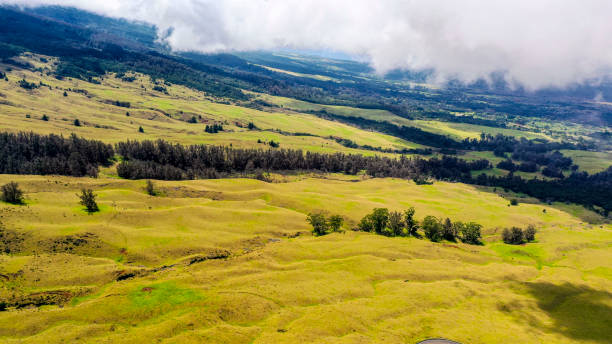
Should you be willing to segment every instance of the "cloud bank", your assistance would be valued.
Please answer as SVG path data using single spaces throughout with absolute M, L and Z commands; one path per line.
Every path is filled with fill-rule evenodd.
M 399 0 L 116 0 L 0 0 L 0 3 L 32 6 L 53 4 L 76 7 L 111 16 L 147 21 L 156 25 L 161 32 L 172 32 L 166 39 L 173 49 L 207 52 L 241 51 L 284 48 L 339 51 L 364 58 L 380 73 L 397 68 L 414 70 L 433 69 L 438 80 L 457 78 L 467 82 L 487 77 L 493 72 L 502 72 L 507 81 L 535 89 L 551 86 L 562 86 L 596 80 L 612 75 L 612 1 L 602 0 L 505 0 L 421 1 Z

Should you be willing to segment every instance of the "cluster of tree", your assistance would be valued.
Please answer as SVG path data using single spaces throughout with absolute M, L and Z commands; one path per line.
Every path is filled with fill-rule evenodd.
M 28 82 L 27 80 L 23 79 L 19 81 L 18 85 L 22 88 L 29 90 L 35 89 L 39 87 L 40 87 L 40 85 L 32 82 Z
M 166 87 L 159 85 L 155 85 L 153 88 L 154 91 L 163 92 L 161 93 L 166 93 L 166 94 L 168 93 Z
M 313 228 L 312 232 L 316 235 L 320 236 L 328 234 L 332 232 L 339 232 L 344 222 L 343 216 L 337 215 L 332 215 L 328 217 L 321 213 L 311 213 L 307 215 L 307 220 Z
M 431 216 L 427 216 L 422 221 L 421 225 L 426 237 L 433 241 L 445 240 L 454 241 L 458 239 L 465 243 L 472 244 L 480 244 L 481 232 L 482 225 L 475 222 L 464 223 L 459 221 L 453 222 L 448 218 L 444 220 Z
M 471 115 L 464 115 L 458 116 L 453 114 L 448 111 L 423 111 L 423 115 L 428 118 L 435 119 L 441 121 L 456 123 L 464 123 L 478 125 L 483 126 L 505 128 L 506 124 L 502 121 L 488 119 L 475 117 Z
M 24 200 L 23 191 L 21 190 L 16 182 L 9 182 L 1 187 L 0 192 L 1 190 L 0 198 L 2 201 L 13 204 L 23 204 Z
M 429 148 L 421 148 L 409 149 L 405 148 L 401 149 L 394 149 L 390 148 L 374 147 L 370 145 L 360 145 L 353 141 L 349 139 L 338 137 L 330 136 L 330 138 L 345 147 L 350 148 L 382 152 L 387 153 L 404 154 L 433 155 L 433 150 Z M 445 150 L 445 152 L 439 151 L 443 154 L 449 154 L 450 150 Z M 452 154 L 456 154 L 455 150 Z
M 41 135 L 23 132 L 17 133 L 6 133 L 0 133 L 0 173 L 15 174 L 55 174 L 77 176 L 97 176 L 98 166 L 102 165 L 109 166 L 114 155 L 114 150 L 112 146 L 98 141 L 80 138 L 73 134 L 67 138 L 55 135 Z
M 553 180 L 545 180 L 536 178 L 530 179 L 524 179 L 519 176 L 511 174 L 504 176 L 488 176 L 484 174 L 479 175 L 475 178 L 466 178 L 458 180 L 466 183 L 499 187 L 519 193 L 523 193 L 545 201 L 552 201 L 569 202 L 581 204 L 605 216 L 612 210 L 612 167 L 612 166 L 606 170 L 592 175 L 585 172 L 573 172 L 568 176 Z
M 117 100 L 109 102 L 112 103 L 110 104 L 120 107 L 129 108 L 131 107 L 131 103 L 126 101 L 122 101 Z
M 465 243 L 472 244 L 480 244 L 481 232 L 482 225 L 474 222 L 465 223 L 457 221 L 453 223 L 448 217 L 444 220 L 431 216 L 427 216 L 419 223 L 415 218 L 415 209 L 412 207 L 402 213 L 395 211 L 391 212 L 386 208 L 377 208 L 362 218 L 357 227 L 359 231 L 371 232 L 382 235 L 389 236 L 407 236 L 422 237 L 419 233 L 419 227 L 423 232 L 425 237 L 432 241 L 436 242 L 442 240 L 456 241 L 458 239 Z
M 211 174 L 210 169 L 222 173 L 247 172 L 259 169 L 270 171 L 303 171 L 308 170 L 352 174 L 356 174 L 363 170 L 371 176 L 382 177 L 412 178 L 421 174 L 438 179 L 454 180 L 464 176 L 469 176 L 471 171 L 489 168 L 490 164 L 487 160 L 467 161 L 453 157 L 448 157 L 425 159 L 417 157 L 409 158 L 403 156 L 398 159 L 377 156 L 369 157 L 360 155 L 339 153 L 331 154 L 318 153 L 287 149 L 264 150 L 260 149 L 243 149 L 205 145 L 184 146 L 177 144 L 171 144 L 162 140 L 155 141 L 133 141 L 121 142 L 116 145 L 116 151 L 125 158 L 118 171 L 120 176 L 127 178 L 168 179 L 183 179 L 179 176 L 191 176 L 195 178 L 203 178 Z
M 524 230 L 518 227 L 505 228 L 502 233 L 502 239 L 504 243 L 509 244 L 517 245 L 521 244 L 525 242 L 531 242 L 535 240 L 536 229 L 534 225 L 529 225 Z
M 216 123 L 212 125 L 206 125 L 205 130 L 205 132 L 210 133 L 218 133 L 219 131 L 223 131 L 223 128 L 221 124 L 218 124 Z
M 428 132 L 416 127 L 402 126 L 396 125 L 389 122 L 372 120 L 359 117 L 348 116 L 344 116 L 328 112 L 324 110 L 309 112 L 323 118 L 335 120 L 344 123 L 357 126 L 364 129 L 373 130 L 401 138 L 413 142 L 431 147 L 446 148 L 461 148 L 461 143 L 452 139 L 447 136 Z
M 559 150 L 562 149 L 582 149 L 591 148 L 586 145 L 578 145 L 565 142 L 549 142 L 543 139 L 529 140 L 522 138 L 518 139 L 514 137 L 499 134 L 495 136 L 482 133 L 480 139 L 466 139 L 462 142 L 465 149 L 478 150 L 492 150 L 496 156 L 507 158 L 499 163 L 496 167 L 513 172 L 517 171 L 530 172 L 536 172 L 540 170 L 540 166 L 545 166 L 542 172 L 546 176 L 558 178 L 563 178 L 562 170 L 576 170 L 577 166 L 573 164 L 572 159 L 563 155 Z M 515 163 L 511 160 L 520 161 L 520 164 Z M 507 157 L 509 152 L 512 160 Z

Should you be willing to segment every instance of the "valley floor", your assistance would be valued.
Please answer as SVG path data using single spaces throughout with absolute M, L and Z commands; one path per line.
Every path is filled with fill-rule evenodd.
M 466 343 L 609 343 L 612 320 L 612 225 L 590 224 L 578 217 L 594 216 L 571 206 L 520 202 L 518 206 L 509 206 L 508 200 L 488 190 L 457 183 L 421 185 L 398 179 L 372 179 L 334 175 L 277 176 L 272 184 L 250 179 L 237 179 L 155 182 L 161 196 L 151 197 L 144 192 L 144 182 L 122 180 L 106 175 L 98 179 L 45 176 L 0 176 L 0 184 L 16 180 L 26 192 L 26 206 L 0 205 L 1 247 L 10 254 L 0 255 L 1 298 L 14 306 L 37 305 L 0 311 L 0 343 L 76 342 L 91 343 L 192 343 L 412 343 L 431 337 L 443 337 Z M 400 211 L 414 205 L 418 219 L 431 215 L 484 224 L 483 246 L 447 242 L 437 243 L 411 238 L 389 238 L 350 230 L 362 216 L 378 206 Z M 307 213 L 322 210 L 347 217 L 346 232 L 313 238 L 305 219 Z M 538 227 L 537 242 L 519 246 L 504 245 L 500 239 L 501 228 L 532 223 Z M 78 204 L 77 192 L 83 187 L 95 189 L 102 212 L 88 216 Z

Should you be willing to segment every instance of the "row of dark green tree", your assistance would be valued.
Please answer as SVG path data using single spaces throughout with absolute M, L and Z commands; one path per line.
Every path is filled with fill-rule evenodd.
M 26 132 L 12 133 L 0 133 L 0 173 L 11 174 L 54 174 L 76 176 L 96 176 L 100 165 L 109 166 L 115 153 L 112 145 L 106 144 L 99 141 L 83 139 L 73 134 L 67 138 L 53 134 L 49 135 L 40 135 Z
M 434 242 L 443 240 L 454 241 L 460 240 L 462 242 L 470 244 L 480 244 L 481 232 L 482 227 L 480 224 L 473 222 L 466 223 L 458 221 L 452 222 L 449 218 L 441 219 L 430 215 L 426 217 L 420 222 L 415 219 L 415 209 L 412 207 L 402 212 L 394 211 L 390 212 L 387 208 L 376 208 L 369 214 L 363 217 L 356 228 L 359 231 L 371 232 L 382 235 L 389 236 L 408 236 L 421 237 L 420 231 L 422 231 L 424 236 L 428 239 Z
M 164 141 L 128 141 L 117 143 L 114 147 L 99 141 L 80 138 L 75 135 L 66 138 L 55 135 L 43 135 L 23 133 L 0 133 L 0 173 L 17 174 L 53 174 L 77 176 L 96 176 L 100 165 L 109 167 L 117 153 L 123 161 L 116 167 L 119 177 L 130 179 L 160 179 L 171 180 L 224 177 L 258 171 L 283 173 L 295 171 L 314 171 L 352 174 L 364 173 L 373 177 L 391 177 L 416 180 L 421 184 L 427 184 L 432 180 L 442 180 L 497 187 L 522 193 L 548 201 L 562 201 L 578 203 L 606 215 L 612 208 L 612 167 L 602 172 L 591 175 L 584 172 L 573 172 L 568 176 L 554 180 L 532 179 L 528 180 L 512 174 L 500 177 L 481 174 L 474 178 L 472 172 L 492 167 L 488 160 L 468 161 L 451 156 L 429 158 L 401 156 L 397 158 L 338 153 L 332 154 L 319 153 L 288 149 L 242 149 L 222 146 L 202 145 L 185 146 Z
M 423 236 L 433 242 L 445 240 L 453 242 L 460 241 L 464 243 L 475 245 L 481 245 L 482 225 L 475 222 L 452 221 L 448 217 L 444 219 L 429 215 L 419 222 L 415 217 L 415 209 L 411 207 L 402 212 L 396 211 L 390 211 L 386 208 L 376 208 L 370 213 L 364 216 L 353 230 L 373 233 L 390 237 L 411 237 L 422 238 Z M 322 213 L 311 213 L 306 217 L 312 228 L 313 234 L 320 236 L 335 232 L 341 232 L 345 219 L 339 215 L 332 215 L 327 217 Z M 523 229 L 517 227 L 507 228 L 502 231 L 502 239 L 504 243 L 517 245 L 535 240 L 536 228 L 532 224 Z

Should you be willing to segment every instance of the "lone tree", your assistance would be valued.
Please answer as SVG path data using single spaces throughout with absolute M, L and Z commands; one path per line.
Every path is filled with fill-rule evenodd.
M 24 202 L 23 195 L 23 191 L 21 190 L 16 182 L 10 182 L 2 186 L 1 189 L 2 193 L 1 197 L 2 201 L 13 204 L 23 204 Z
M 510 244 L 517 245 L 523 243 L 523 232 L 520 228 L 516 227 L 512 227 L 511 229 L 505 228 L 503 232 L 502 233 L 502 239 L 506 244 Z
M 79 120 L 80 119 L 75 119 L 74 121 L 74 125 L 78 127 L 82 125 L 81 124 Z
M 140 133 L 144 133 L 144 130 L 142 126 L 139 126 L 138 132 L 139 131 Z
M 338 215 L 333 215 L 329 217 L 328 221 L 328 225 L 332 232 L 339 232 L 344 222 L 344 220 L 342 216 Z
M 43 117 L 42 115 L 41 120 L 45 121 L 49 121 L 49 117 L 45 114 L 43 114 Z
M 97 195 L 95 195 L 91 189 L 83 189 L 82 188 L 80 196 L 78 193 L 77 195 L 81 199 L 80 204 L 86 207 L 87 213 L 91 213 L 99 211 L 99 208 L 97 204 L 95 198 L 96 200 Z
M 417 229 L 418 231 L 418 224 L 417 220 L 414 219 L 415 211 L 414 207 L 410 207 L 409 209 L 404 212 L 404 220 L 406 229 L 409 235 L 416 236 L 414 237 L 418 236 Z
M 327 234 L 329 227 L 324 215 L 319 213 L 310 213 L 307 218 L 307 221 L 312 225 L 313 229 L 313 233 L 318 236 L 321 236 Z
M 151 196 L 156 196 L 157 194 L 157 192 L 155 190 L 155 188 L 153 182 L 150 180 L 148 180 L 147 179 L 145 188 L 148 195 L 149 194 Z

